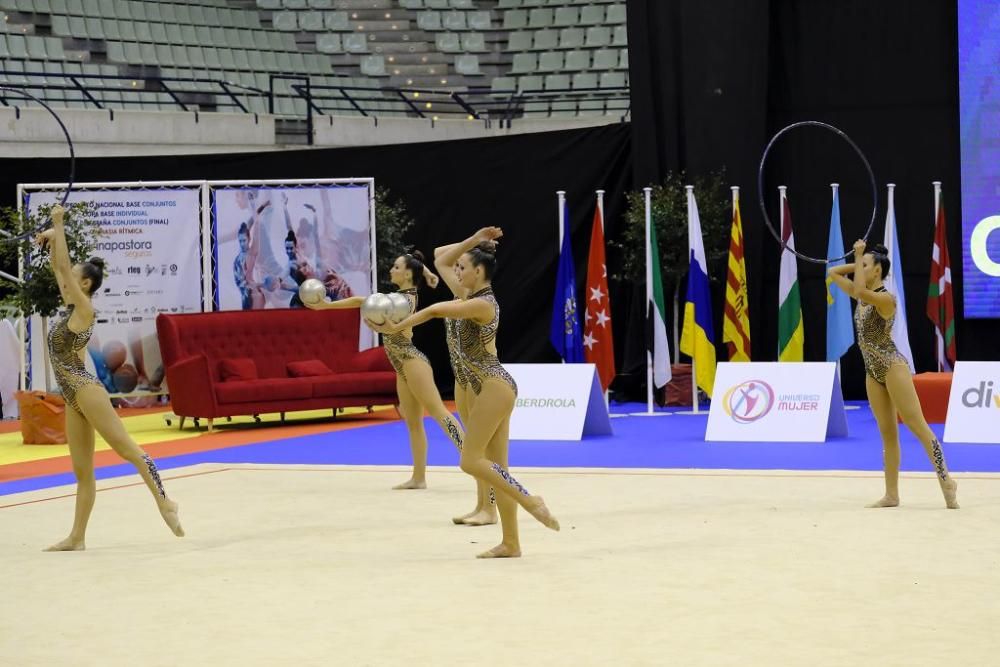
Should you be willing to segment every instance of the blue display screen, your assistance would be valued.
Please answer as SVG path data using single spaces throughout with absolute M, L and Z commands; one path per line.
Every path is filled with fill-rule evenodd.
M 980 0 L 959 0 L 959 62 L 962 201 L 962 247 L 964 290 L 964 313 L 966 318 L 1000 318 L 1000 3 Z

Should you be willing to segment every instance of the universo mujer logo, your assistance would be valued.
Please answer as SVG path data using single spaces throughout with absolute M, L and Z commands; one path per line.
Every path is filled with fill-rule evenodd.
M 768 414 L 774 405 L 775 393 L 769 384 L 761 380 L 748 380 L 732 387 L 724 394 L 722 403 L 727 414 L 738 423 L 749 423 L 759 420 Z

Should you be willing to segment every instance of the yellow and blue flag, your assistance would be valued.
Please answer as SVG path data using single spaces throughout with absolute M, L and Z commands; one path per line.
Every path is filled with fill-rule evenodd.
M 854 343 L 854 333 L 849 295 L 842 290 L 834 287 L 831 278 L 826 279 L 827 296 L 826 355 L 826 361 L 838 361 Z M 841 227 L 839 196 L 836 184 L 833 185 L 833 201 L 827 254 L 827 258 L 842 257 L 845 253 Z M 844 258 L 829 262 L 830 267 L 845 264 Z
M 679 347 L 682 352 L 694 359 L 696 383 L 710 398 L 713 390 L 716 367 L 716 354 L 711 306 L 711 294 L 699 215 L 692 186 L 687 186 L 689 234 L 689 268 L 686 299 L 684 310 L 683 328 Z

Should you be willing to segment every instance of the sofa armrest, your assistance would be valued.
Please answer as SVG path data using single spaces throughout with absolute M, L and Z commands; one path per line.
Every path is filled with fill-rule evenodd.
M 211 375 L 209 371 L 207 358 L 200 354 L 188 357 L 174 363 L 166 368 L 166 375 L 173 411 L 180 416 L 203 417 L 215 416 L 217 408 Z
M 393 371 L 393 368 L 386 355 L 384 347 L 380 346 L 358 352 L 348 358 L 341 369 L 342 372 L 362 372 Z

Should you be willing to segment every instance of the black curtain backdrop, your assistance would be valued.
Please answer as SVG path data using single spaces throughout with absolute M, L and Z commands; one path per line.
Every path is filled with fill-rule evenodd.
M 819 120 L 843 129 L 862 149 L 873 166 L 878 185 L 878 211 L 870 240 L 882 242 L 886 209 L 886 183 L 896 183 L 895 210 L 901 249 L 910 339 L 917 371 L 935 370 L 933 327 L 925 314 L 934 223 L 932 180 L 943 181 L 956 300 L 958 354 L 960 359 L 1000 359 L 997 321 L 961 319 L 961 234 L 956 3 L 897 0 L 821 2 L 794 0 L 712 0 L 628 0 L 634 184 L 638 188 L 661 179 L 667 171 L 685 170 L 692 175 L 725 166 L 732 184 L 741 186 L 754 359 L 773 360 L 777 357 L 777 292 L 779 245 L 765 228 L 757 202 L 757 165 L 767 141 L 780 129 L 796 121 Z M 769 158 L 764 192 L 770 215 L 777 225 L 777 185 L 787 185 L 797 249 L 812 257 L 826 258 L 832 182 L 839 182 L 845 244 L 863 235 L 871 216 L 872 196 L 862 164 L 847 144 L 831 133 L 807 127 L 784 136 Z M 804 314 L 807 360 L 825 359 L 825 268 L 800 260 L 798 267 Z M 845 394 L 863 397 L 863 366 L 856 346 L 843 360 Z M 716 336 L 721 339 L 722 288 L 715 294 Z M 719 345 L 719 359 L 725 359 L 725 348 Z
M 558 254 L 557 190 L 567 190 L 578 285 L 582 295 L 596 189 L 605 189 L 606 234 L 613 239 L 624 213 L 624 195 L 631 186 L 631 136 L 627 123 L 593 128 L 493 138 L 372 147 L 188 156 L 150 156 L 78 159 L 76 167 L 76 182 L 181 180 L 188 179 L 274 179 L 375 177 L 377 187 L 388 187 L 394 196 L 404 201 L 416 222 L 408 240 L 430 258 L 436 246 L 461 240 L 482 226 L 497 225 L 506 231 L 498 256 L 499 265 L 494 285 L 503 308 L 498 343 L 501 359 L 510 362 L 550 362 L 559 360 L 548 340 Z M 65 159 L 0 159 L 0 204 L 15 206 L 17 183 L 64 182 L 69 167 Z M 430 356 L 438 383 L 449 395 L 452 380 L 441 322 L 437 320 L 416 329 L 416 344 Z M 451 297 L 443 287 L 421 292 L 421 306 Z

